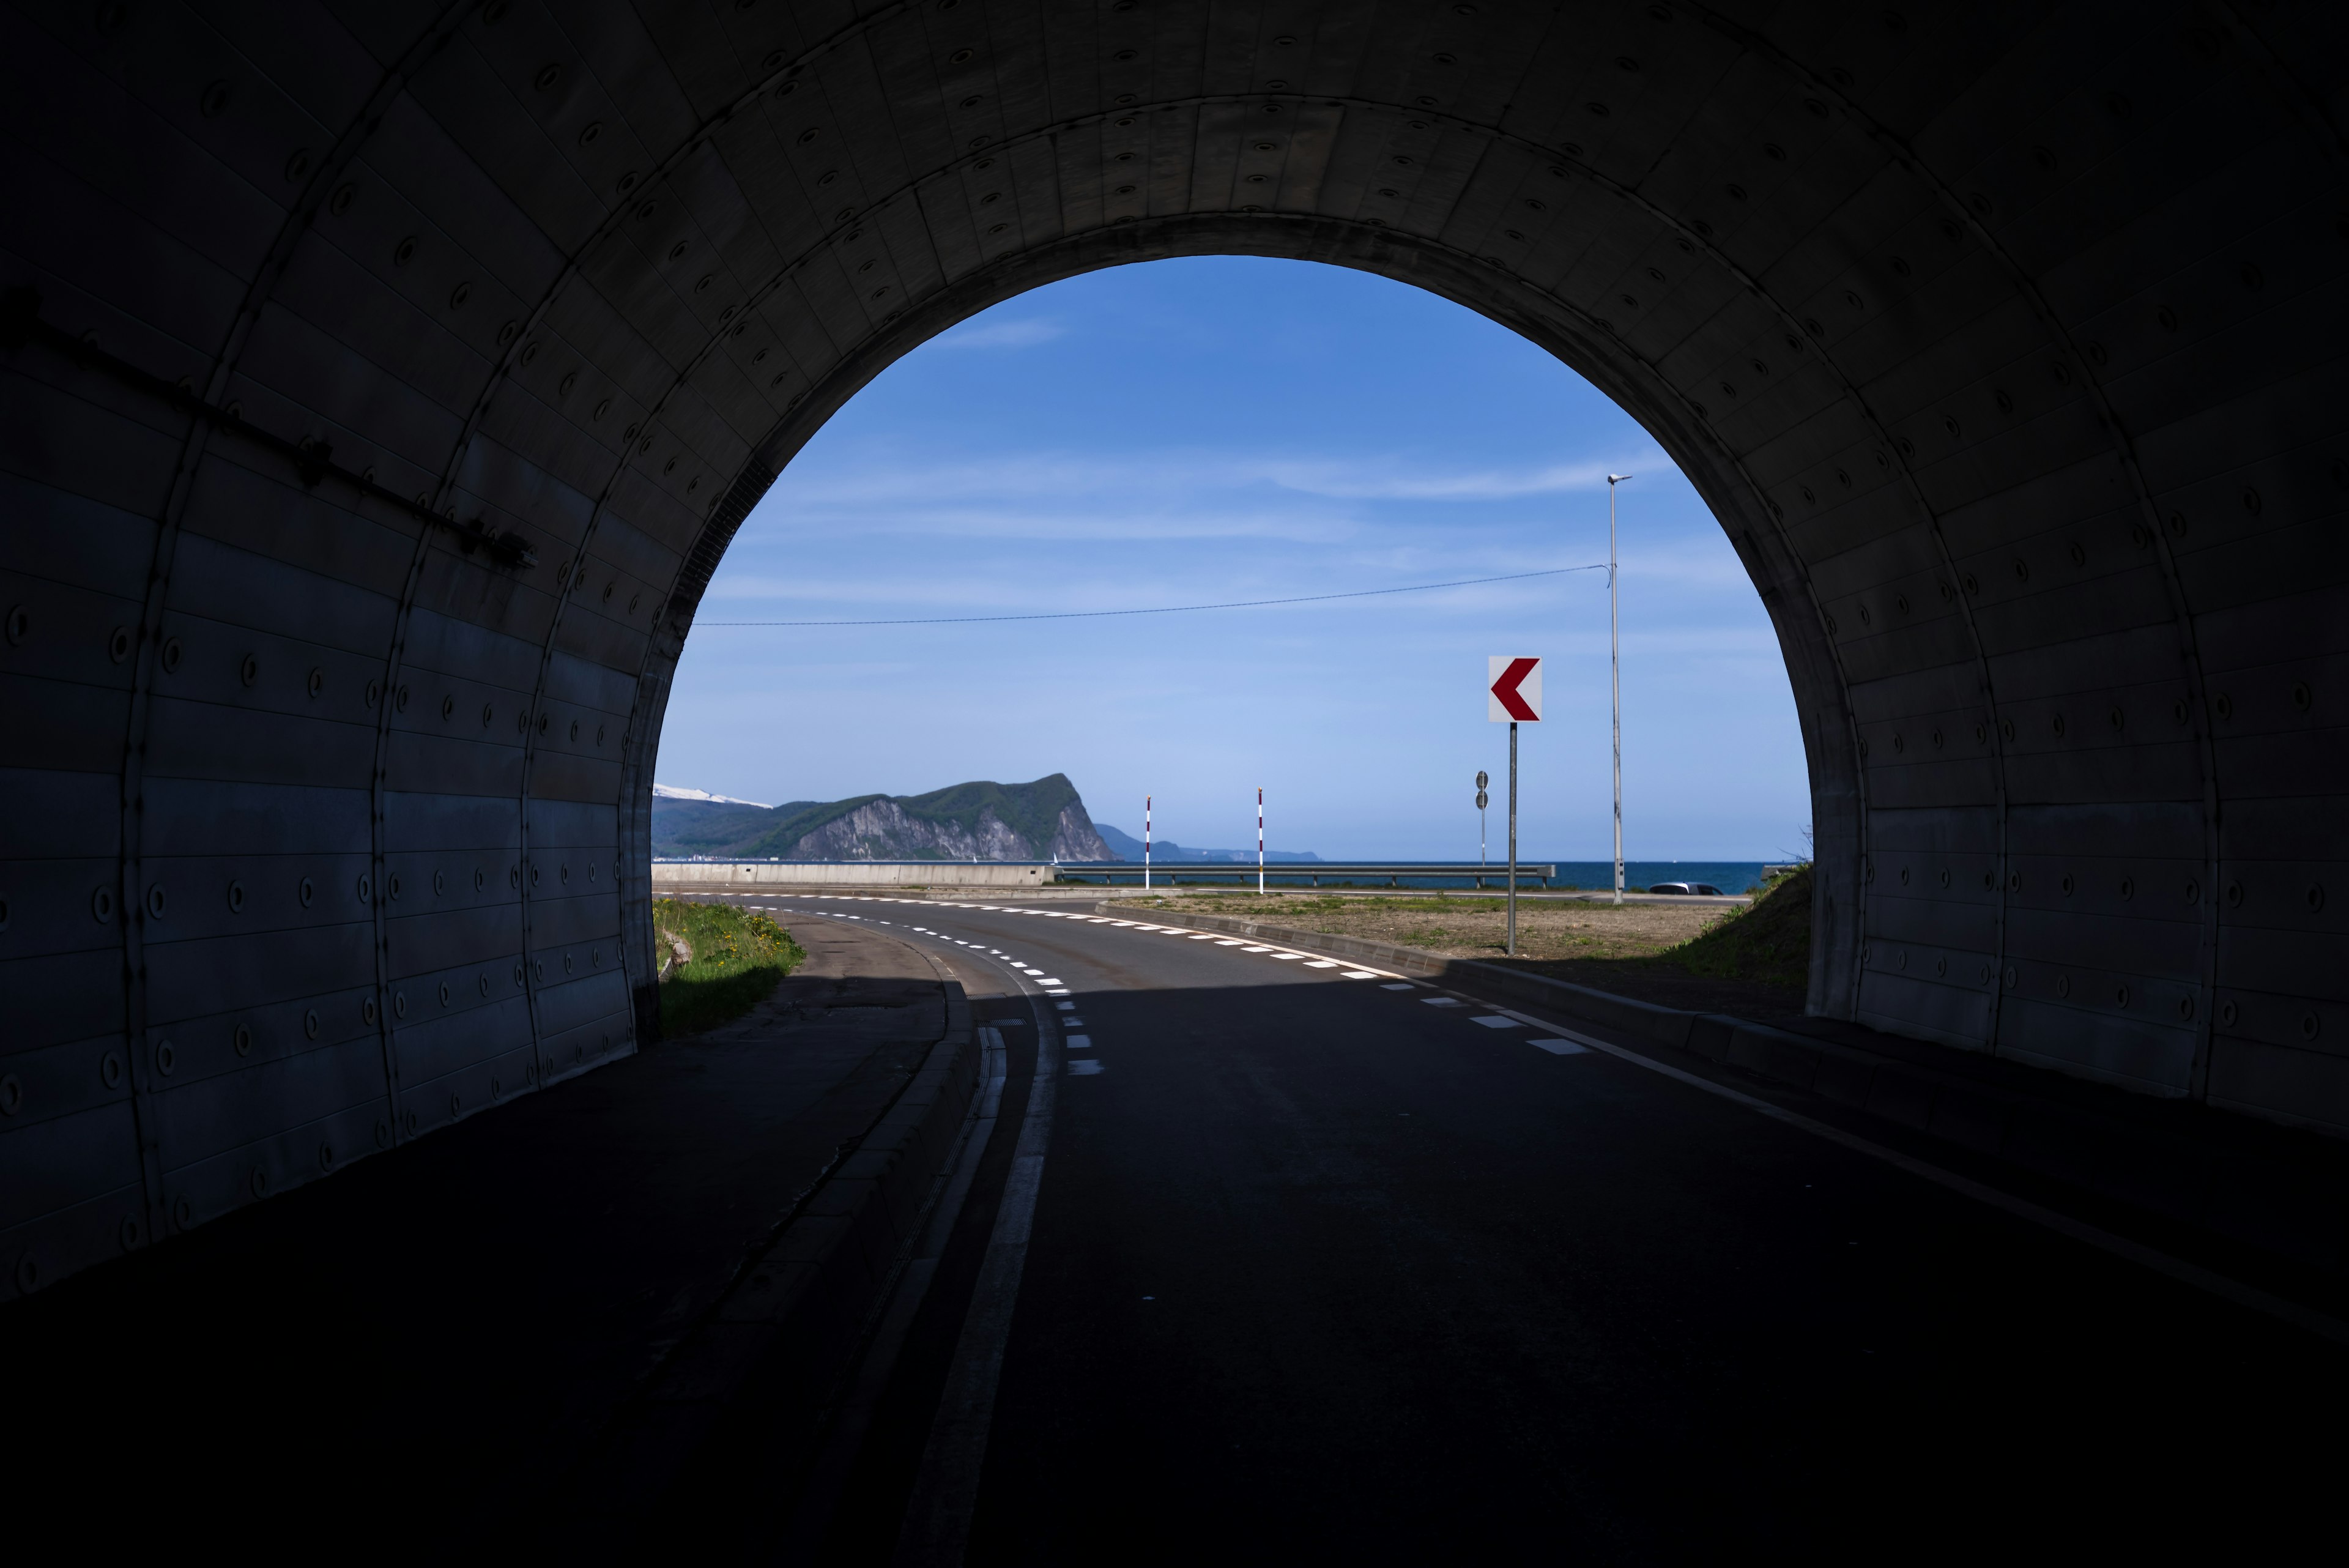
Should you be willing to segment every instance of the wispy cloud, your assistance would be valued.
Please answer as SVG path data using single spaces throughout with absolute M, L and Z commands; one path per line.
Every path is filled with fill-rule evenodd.
M 931 340 L 926 347 L 940 348 L 1011 348 L 1030 347 L 1064 336 L 1065 328 L 1050 318 L 1031 317 L 978 324 L 954 328 Z
M 1592 491 L 1603 487 L 1609 463 L 1588 462 L 1516 470 L 1480 469 L 1471 470 L 1414 469 L 1392 462 L 1274 462 L 1262 465 L 1263 480 L 1286 489 L 1336 499 L 1401 500 L 1500 500 L 1574 491 Z M 1647 461 L 1661 461 L 1660 452 Z
M 852 528 L 864 535 L 891 535 L 988 542 L 1097 542 L 1112 544 L 1172 540 L 1271 539 L 1325 545 L 1359 535 L 1358 524 L 1320 506 L 1284 509 L 1248 505 L 1178 507 L 1138 505 L 1111 509 L 1093 503 L 1059 510 L 1039 507 L 967 505 L 885 506 L 867 511 L 847 506 L 793 507 L 787 513 L 762 519 L 743 543 L 755 548 L 760 535 L 771 527 L 777 539 L 801 529 Z
M 1056 452 L 1030 452 L 996 460 L 940 463 L 908 462 L 893 452 L 863 452 L 839 466 L 786 481 L 794 506 L 895 507 L 908 500 L 933 503 L 941 496 L 1038 501 L 1112 496 L 1123 502 L 1221 492 L 1273 491 L 1331 500 L 1501 501 L 1541 494 L 1602 490 L 1609 462 L 1594 461 L 1516 469 L 1456 468 L 1390 458 L 1364 462 L 1288 456 L 1162 450 L 1118 461 Z M 1614 460 L 1658 470 L 1668 461 L 1653 449 Z

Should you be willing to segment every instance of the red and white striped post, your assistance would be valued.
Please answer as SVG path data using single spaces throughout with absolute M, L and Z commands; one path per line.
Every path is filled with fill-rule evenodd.
M 1258 892 L 1261 897 L 1265 892 L 1265 846 L 1263 790 L 1260 785 L 1257 792 L 1258 843 Z
M 1151 886 L 1151 827 L 1152 796 L 1145 794 L 1145 874 L 1144 888 L 1146 891 Z

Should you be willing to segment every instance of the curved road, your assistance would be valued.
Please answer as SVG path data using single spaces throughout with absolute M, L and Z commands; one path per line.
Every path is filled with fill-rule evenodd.
M 981 1177 L 836 1504 L 813 1522 L 829 1560 L 869 1563 L 1645 1562 L 1782 1551 L 1919 1554 L 1970 1542 L 2177 1540 L 2205 1526 L 2239 1546 L 2329 1496 L 2336 1442 L 2297 1419 L 2349 1394 L 2341 1347 L 2056 1232 L 1524 1013 L 1297 950 L 1048 907 L 805 895 L 737 898 L 785 916 L 871 922 L 939 954 L 1009 1044 L 1012 1078 Z

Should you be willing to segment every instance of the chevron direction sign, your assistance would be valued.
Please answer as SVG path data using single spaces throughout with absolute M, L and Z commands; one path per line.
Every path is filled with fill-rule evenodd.
M 1541 659 L 1537 657 L 1489 656 L 1488 660 L 1488 722 L 1540 722 L 1542 715 Z

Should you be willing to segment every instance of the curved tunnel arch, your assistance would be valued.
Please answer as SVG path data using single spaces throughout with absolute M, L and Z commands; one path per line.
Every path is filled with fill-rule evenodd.
M 0 1070 L 0 1252 L 31 1287 L 632 1048 L 647 1018 L 650 767 L 681 639 L 731 533 L 806 437 L 895 357 L 976 310 L 1060 276 L 1154 257 L 1223 252 L 1328 261 L 1429 287 L 1539 342 L 1633 412 L 1694 482 L 1745 560 L 1780 634 L 1805 730 L 1820 852 L 1811 1008 L 1908 1034 L 2334 1130 L 2349 1126 L 2338 932 L 2322 886 L 2338 861 L 2344 457 L 2337 277 L 2344 246 L 2338 24 L 2319 7 L 2124 14 L 2051 5 L 1919 14 L 1796 5 L 1752 21 L 1692 5 L 1110 4 L 1046 12 L 994 0 L 704 9 L 489 2 L 422 16 L 287 3 L 227 20 L 155 4 L 14 12 L 7 67 L 29 193 L 6 225 L 5 685 L 16 731 L 0 936 L 11 1035 Z
M 1307 215 L 1268 217 L 1212 213 L 1143 220 L 1076 233 L 988 264 L 943 287 L 855 347 L 783 420 L 730 488 L 728 500 L 706 526 L 671 605 L 672 626 L 687 626 L 734 531 L 797 451 L 852 397 L 911 349 L 986 309 L 1051 283 L 1099 269 L 1190 255 L 1248 255 L 1344 266 L 1418 286 L 1512 328 L 1598 386 L 1654 434 L 1728 531 L 1774 619 L 1802 716 L 1823 860 L 1821 925 L 1833 930 L 1853 931 L 1859 892 L 1852 853 L 1864 828 L 1857 755 L 1837 655 L 1807 580 L 1784 538 L 1784 528 L 1739 461 L 1692 410 L 1685 395 L 1609 336 L 1603 324 L 1521 276 L 1439 242 L 1354 222 Z M 1831 998 L 1819 1010 L 1847 1016 L 1857 979 L 1850 940 L 1838 945 L 1831 937 L 1815 947 L 1813 996 Z

